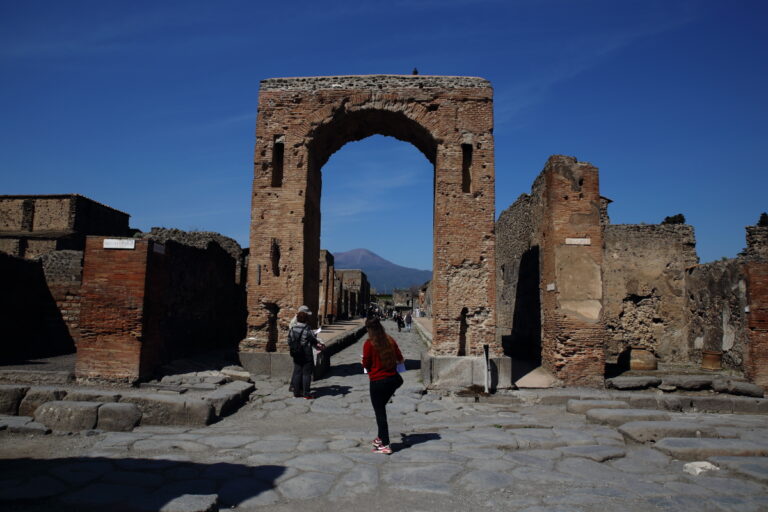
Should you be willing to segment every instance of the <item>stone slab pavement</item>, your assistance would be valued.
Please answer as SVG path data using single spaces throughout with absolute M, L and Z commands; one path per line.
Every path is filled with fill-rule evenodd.
M 471 397 L 453 397 L 431 392 L 424 394 L 418 369 L 423 343 L 416 333 L 397 332 L 392 322 L 384 322 L 407 356 L 405 383 L 387 408 L 395 453 L 389 456 L 370 453 L 375 423 L 368 395 L 368 382 L 359 365 L 362 340 L 334 356 L 330 374 L 313 384 L 316 400 L 294 399 L 285 385 L 275 380 L 256 378 L 252 400 L 235 414 L 207 427 L 140 427 L 131 432 L 86 431 L 68 436 L 0 432 L 0 509 L 12 511 L 89 510 L 198 512 L 219 510 L 252 511 L 358 511 L 372 508 L 415 511 L 601 511 L 607 508 L 625 511 L 768 511 L 768 416 L 700 413 L 668 413 L 671 422 L 698 423 L 703 435 L 720 437 L 667 441 L 665 447 L 707 456 L 719 468 L 694 476 L 683 470 L 688 460 L 680 460 L 649 444 L 625 439 L 617 425 L 588 422 L 584 412 L 567 413 L 564 401 L 545 406 L 511 396 L 477 402 Z M 655 420 L 649 428 L 659 429 Z

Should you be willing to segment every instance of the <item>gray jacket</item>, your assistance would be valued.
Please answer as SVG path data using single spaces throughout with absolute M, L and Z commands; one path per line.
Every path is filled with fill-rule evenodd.
M 298 322 L 289 330 L 288 341 L 290 345 L 291 339 L 298 339 L 301 346 L 304 352 L 305 361 L 314 361 L 313 348 L 319 349 L 320 344 L 313 332 L 310 326 L 304 323 Z

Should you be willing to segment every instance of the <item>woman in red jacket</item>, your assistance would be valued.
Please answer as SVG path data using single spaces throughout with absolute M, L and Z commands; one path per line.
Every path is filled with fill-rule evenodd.
M 370 318 L 365 322 L 369 337 L 363 345 L 362 363 L 368 374 L 370 382 L 370 394 L 378 429 L 378 436 L 373 442 L 373 453 L 392 454 L 389 436 L 386 412 L 386 405 L 397 389 L 403 384 L 403 380 L 396 369 L 397 363 L 403 363 L 404 359 L 395 340 L 386 334 L 378 318 Z

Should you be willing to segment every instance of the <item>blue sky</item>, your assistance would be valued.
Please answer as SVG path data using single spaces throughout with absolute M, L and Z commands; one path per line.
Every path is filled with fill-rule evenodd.
M 768 30 L 768 1 L 607 0 L 447 0 L 287 2 L 218 1 L 0 1 L 0 194 L 80 193 L 131 214 L 132 226 L 145 230 L 153 226 L 219 231 L 247 246 L 255 121 L 259 82 L 267 77 L 361 74 L 409 74 L 414 66 L 423 74 L 480 76 L 491 80 L 495 91 L 496 216 L 529 188 L 550 154 L 569 154 L 601 168 L 601 193 L 614 201 L 609 211 L 613 223 L 658 223 L 667 215 L 683 213 L 696 230 L 698 252 L 703 262 L 734 255 L 744 247 L 744 229 L 768 209 L 764 152 L 768 145 Z M 432 168 L 413 146 L 379 135 L 343 147 L 323 168 L 323 247 L 336 252 L 365 247 L 398 264 L 419 268 L 432 268 Z

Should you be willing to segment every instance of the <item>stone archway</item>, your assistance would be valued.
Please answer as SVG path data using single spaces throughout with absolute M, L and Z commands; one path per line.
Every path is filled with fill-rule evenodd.
M 321 169 L 330 156 L 345 144 L 375 134 L 392 136 L 415 145 L 434 166 L 433 344 L 431 351 L 434 356 L 480 356 L 486 343 L 494 356 L 502 353 L 495 340 L 495 303 L 494 166 L 492 88 L 487 80 L 470 77 L 406 76 L 381 75 L 268 79 L 261 82 L 256 134 L 248 283 L 248 335 L 240 345 L 241 352 L 282 352 L 288 349 L 278 342 L 300 303 L 318 311 Z

